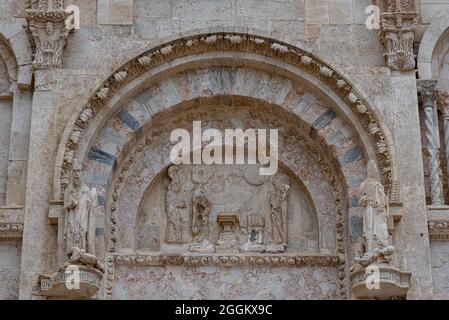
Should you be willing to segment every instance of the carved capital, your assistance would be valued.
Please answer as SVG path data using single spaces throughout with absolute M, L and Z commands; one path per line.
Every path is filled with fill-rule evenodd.
M 418 93 L 420 94 L 422 101 L 424 107 L 433 107 L 433 104 L 436 98 L 436 89 L 437 81 L 435 80 L 418 80 L 418 84 L 417 89 L 418 87 Z
M 413 6 L 411 0 L 403 0 L 399 1 L 393 0 L 383 0 L 383 10 L 381 14 L 381 31 L 380 33 L 381 41 L 384 46 L 386 51 L 384 54 L 387 66 L 393 70 L 406 71 L 415 69 L 416 64 L 413 49 L 417 19 L 417 13 L 413 10 Z
M 41 69 L 62 68 L 62 57 L 63 51 L 66 45 L 68 36 L 71 30 L 66 23 L 67 18 L 72 14 L 63 9 L 63 0 L 39 0 L 32 3 L 31 9 L 26 9 L 26 17 L 28 24 L 28 29 L 33 39 L 35 47 L 35 51 L 33 64 L 35 68 Z

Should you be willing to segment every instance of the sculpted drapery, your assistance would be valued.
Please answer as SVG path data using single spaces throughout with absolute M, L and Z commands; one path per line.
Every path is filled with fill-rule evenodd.
M 81 176 L 81 167 L 77 164 L 73 167 L 72 180 L 65 192 L 64 199 L 65 223 L 64 230 L 64 237 L 66 245 L 65 251 L 69 255 L 73 248 L 77 248 L 84 252 L 95 255 L 95 217 L 98 206 L 97 197 L 97 193 L 95 188 L 90 189 L 86 184 L 82 183 Z
M 376 174 L 377 168 L 374 161 L 370 160 L 368 164 L 368 173 L 367 178 L 360 186 L 358 197 L 360 206 L 365 208 L 363 219 L 363 233 L 365 252 L 371 252 L 377 248 L 386 248 L 389 244 L 388 220 L 389 210 L 389 201 L 383 186 L 378 180 Z

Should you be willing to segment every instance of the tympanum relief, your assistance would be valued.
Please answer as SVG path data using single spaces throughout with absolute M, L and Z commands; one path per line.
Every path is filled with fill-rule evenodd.
M 285 172 L 279 171 L 275 176 L 260 176 L 258 165 L 171 165 L 166 172 L 149 190 L 142 206 L 138 224 L 141 228 L 137 231 L 138 247 L 143 250 L 167 252 L 218 253 L 252 253 L 313 252 L 318 250 L 318 229 L 315 213 L 302 186 Z M 165 203 L 158 208 L 154 203 Z M 166 200 L 162 202 L 156 200 L 162 197 Z

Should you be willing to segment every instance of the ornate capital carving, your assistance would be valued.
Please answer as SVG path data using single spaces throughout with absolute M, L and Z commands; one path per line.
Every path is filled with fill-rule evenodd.
M 66 19 L 71 15 L 63 9 L 63 0 L 32 0 L 31 9 L 26 9 L 26 16 L 29 31 L 34 41 L 35 47 L 35 51 L 33 64 L 35 68 L 39 69 L 62 68 L 62 58 L 63 50 L 66 45 L 68 36 L 71 30 L 66 23 Z
M 418 80 L 418 87 L 417 85 L 418 93 L 420 94 L 422 101 L 424 107 L 433 107 L 433 104 L 436 98 L 436 89 L 437 81 L 435 80 Z
M 413 70 L 416 66 L 413 48 L 415 33 L 415 29 L 417 22 L 417 13 L 413 9 L 412 0 L 383 0 L 383 11 L 381 14 L 381 41 L 384 46 L 386 51 L 384 55 L 387 66 L 393 70 L 406 71 Z

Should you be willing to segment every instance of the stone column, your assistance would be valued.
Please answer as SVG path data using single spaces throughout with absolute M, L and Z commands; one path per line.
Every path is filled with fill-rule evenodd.
M 437 82 L 433 80 L 424 80 L 418 82 L 418 90 L 420 94 L 425 115 L 425 121 L 427 145 L 427 150 L 429 154 L 429 170 L 431 186 L 431 201 L 432 205 L 443 205 L 443 198 L 442 185 L 440 177 L 440 167 L 438 141 L 438 134 L 435 129 L 436 128 L 434 120 L 434 108 L 436 97 L 435 87 Z
M 436 94 L 438 95 L 437 96 L 438 106 L 441 111 L 443 115 L 444 131 L 445 153 L 447 169 L 447 170 L 449 174 L 449 92 L 445 91 L 441 91 Z

